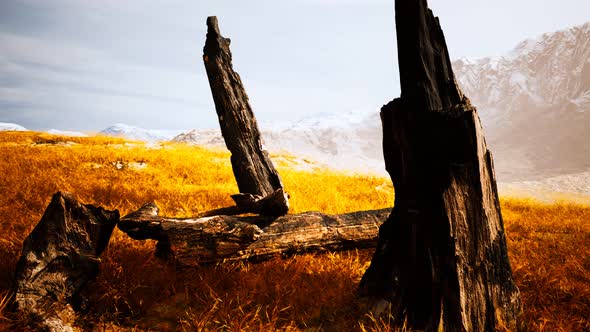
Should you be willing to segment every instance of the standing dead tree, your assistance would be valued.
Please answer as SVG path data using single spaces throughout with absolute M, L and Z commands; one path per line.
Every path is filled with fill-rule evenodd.
M 232 54 L 229 47 L 231 39 L 225 38 L 221 35 L 216 17 L 208 17 L 207 22 L 208 29 L 203 58 L 209 81 L 221 129 L 226 145 L 231 153 L 231 162 L 234 174 L 241 194 L 231 196 L 236 203 L 235 207 L 222 209 L 210 212 L 205 215 L 224 214 L 237 214 L 250 212 L 270 216 L 278 216 L 288 213 L 288 195 L 284 192 L 281 179 L 268 155 L 267 151 L 263 150 L 261 138 L 256 119 L 249 103 L 248 97 L 239 75 L 232 69 Z
M 519 292 L 513 280 L 507 253 L 506 240 L 500 208 L 491 153 L 487 148 L 477 111 L 459 89 L 453 73 L 443 33 L 426 0 L 395 0 L 398 51 L 401 87 L 401 96 L 383 107 L 381 113 L 384 137 L 383 144 L 386 167 L 394 183 L 395 193 L 394 210 L 379 230 L 379 242 L 371 264 L 362 279 L 359 289 L 362 295 L 374 298 L 376 304 L 390 303 L 393 315 L 401 320 L 406 319 L 412 329 L 431 331 L 493 331 L 503 328 L 518 330 L 521 311 Z

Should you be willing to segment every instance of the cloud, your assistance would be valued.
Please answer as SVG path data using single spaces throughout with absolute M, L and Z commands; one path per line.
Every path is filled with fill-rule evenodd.
M 364 48 L 348 38 L 361 38 L 362 30 L 347 34 L 343 28 L 354 29 L 367 26 L 358 22 L 351 25 L 345 13 L 331 13 L 328 17 L 304 4 L 282 5 L 268 0 L 237 4 L 233 1 L 220 0 L 214 4 L 199 4 L 183 1 L 162 2 L 158 1 L 130 2 L 57 0 L 49 4 L 39 1 L 22 1 L 0 4 L 0 41 L 3 51 L 0 55 L 0 120 L 20 123 L 31 128 L 53 128 L 75 130 L 97 130 L 116 122 L 124 122 L 139 126 L 176 128 L 217 126 L 213 103 L 201 59 L 201 51 L 205 35 L 205 18 L 213 13 L 220 16 L 223 32 L 233 39 L 234 66 L 241 75 L 259 120 L 289 119 L 294 120 L 319 110 L 330 111 L 351 107 L 372 109 L 379 106 L 383 98 L 367 103 L 367 94 L 361 94 L 375 70 L 368 70 L 362 62 Z M 379 52 L 371 58 L 383 58 L 388 62 L 389 54 Z M 377 90 L 388 91 L 389 84 L 380 84 Z M 329 43 L 335 44 L 328 51 L 324 46 Z M 306 25 L 300 20 L 305 15 Z M 262 6 L 269 11 L 259 11 Z
M 389 6 L 387 7 L 393 6 L 392 1 L 386 0 L 301 0 L 297 3 L 304 4 L 320 6 L 331 6 L 335 7 L 352 6 L 367 6 L 376 5 Z
M 61 119 L 65 120 L 70 119 L 68 126 L 80 129 L 100 129 L 95 126 L 106 126 L 118 119 L 134 120 L 134 123 L 149 122 L 146 120 L 161 117 L 184 117 L 195 121 L 194 127 L 198 126 L 196 119 L 200 112 L 211 112 L 212 104 L 208 95 L 208 84 L 205 76 L 196 72 L 184 72 L 168 69 L 123 62 L 97 50 L 63 42 L 55 43 L 51 41 L 6 33 L 0 33 L 0 43 L 4 49 L 0 56 L 0 103 L 4 106 L 0 110 L 0 118 L 6 121 L 18 121 L 31 127 L 63 127 L 64 123 L 55 123 Z M 87 123 L 86 118 L 95 118 L 98 123 Z M 174 121 L 164 119 L 161 123 L 172 124 Z M 110 114 L 102 120 L 100 114 Z M 212 115 L 209 122 L 213 122 L 216 118 Z M 190 127 L 189 123 L 183 123 Z
M 55 128 L 66 130 L 99 130 L 113 123 L 124 122 L 138 126 L 174 129 L 217 126 L 213 103 L 201 58 L 201 51 L 205 36 L 205 17 L 217 14 L 224 34 L 231 38 L 235 69 L 240 73 L 259 120 L 296 120 L 303 116 L 321 112 L 334 112 L 361 109 L 372 112 L 399 94 L 397 75 L 393 0 L 306 0 L 286 2 L 271 0 L 236 1 L 232 0 L 199 1 L 117 0 L 15 0 L 0 2 L 0 122 L 15 122 L 34 129 Z M 538 15 L 534 19 L 528 14 L 545 10 L 543 6 L 532 6 L 530 1 L 516 3 L 503 0 L 495 2 L 452 0 L 431 0 L 436 13 L 440 16 L 453 56 L 485 56 L 508 50 L 519 40 L 516 24 L 530 26 L 542 32 L 551 20 Z M 585 15 L 578 0 L 564 0 L 546 14 L 564 18 L 574 12 Z

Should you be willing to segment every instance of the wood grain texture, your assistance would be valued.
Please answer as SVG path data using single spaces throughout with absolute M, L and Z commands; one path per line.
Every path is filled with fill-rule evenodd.
M 79 295 L 84 286 L 99 274 L 99 257 L 108 244 L 111 234 L 120 217 L 118 211 L 110 211 L 90 205 L 80 204 L 70 193 L 58 192 L 53 196 L 40 221 L 24 241 L 21 257 L 17 264 L 14 282 L 15 303 L 16 309 L 36 318 L 30 322 L 38 322 L 39 325 L 31 328 L 53 331 L 74 331 L 69 323 L 61 320 L 60 316 L 73 316 L 72 307 L 77 310 L 84 309 L 85 301 Z
M 233 69 L 232 62 L 232 54 L 230 48 L 230 39 L 224 38 L 221 34 L 216 17 L 208 17 L 207 22 L 208 29 L 203 58 L 211 89 L 216 110 L 222 133 L 227 147 L 231 153 L 231 163 L 240 193 L 256 195 L 262 197 L 268 196 L 283 188 L 281 179 L 267 153 L 263 148 L 259 129 L 245 89 L 240 77 Z M 272 206 L 279 210 L 270 210 L 262 209 L 259 213 L 265 215 L 275 215 L 285 214 L 288 210 L 288 196 L 284 195 L 285 206 Z
M 409 326 L 414 329 L 430 331 L 442 329 L 448 331 L 493 331 L 505 328 L 517 330 L 522 328 L 520 317 L 522 311 L 519 292 L 512 278 L 491 153 L 487 148 L 480 121 L 476 110 L 461 92 L 454 78 L 444 37 L 437 18 L 433 16 L 425 0 L 396 0 L 396 20 L 402 96 L 382 107 L 381 114 L 384 135 L 383 144 L 386 168 L 391 176 L 395 190 L 395 204 L 391 215 L 380 228 L 378 245 L 371 264 L 360 283 L 360 294 L 376 299 L 375 303 L 389 302 L 394 316 L 402 320 L 407 318 Z
M 159 241 L 158 255 L 163 258 L 172 259 L 180 266 L 194 266 L 205 263 L 227 260 L 263 260 L 278 256 L 300 253 L 375 247 L 379 225 L 386 219 L 391 209 L 358 212 L 336 215 L 330 215 L 314 212 L 283 216 L 278 218 L 259 216 L 227 216 L 223 215 L 191 219 L 175 219 L 158 216 L 158 207 L 153 204 L 146 204 L 139 210 L 122 218 L 118 225 L 120 229 L 131 237 L 139 240 L 154 239 Z

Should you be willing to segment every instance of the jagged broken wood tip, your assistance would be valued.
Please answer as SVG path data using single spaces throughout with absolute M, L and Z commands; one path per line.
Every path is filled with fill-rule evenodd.
M 220 35 L 219 27 L 218 24 L 218 20 L 216 16 L 209 16 L 207 19 L 206 23 L 208 28 L 208 32 L 214 32 Z

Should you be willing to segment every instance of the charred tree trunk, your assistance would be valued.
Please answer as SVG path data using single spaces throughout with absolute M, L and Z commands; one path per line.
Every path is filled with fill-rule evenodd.
M 406 319 L 411 328 L 433 332 L 442 327 L 445 331 L 493 331 L 504 328 L 516 330 L 521 328 L 519 292 L 513 280 L 508 255 L 491 154 L 487 148 L 479 118 L 475 109 L 461 92 L 454 77 L 443 33 L 438 21 L 427 6 L 426 0 L 395 0 L 401 90 L 401 96 L 382 108 L 383 144 L 386 167 L 396 188 L 394 210 L 379 230 L 379 243 L 370 266 L 361 280 L 360 291 L 362 295 L 374 298 L 377 303 L 389 302 L 394 316 L 401 320 Z
M 17 264 L 14 285 L 16 310 L 32 315 L 39 320 L 40 330 L 63 331 L 73 331 L 69 324 L 61 320 L 60 316 L 74 316 L 66 313 L 70 311 L 69 303 L 75 309 L 83 309 L 85 303 L 78 295 L 87 282 L 97 276 L 99 269 L 99 257 L 108 244 L 112 231 L 119 219 L 118 211 L 108 211 L 101 208 L 78 203 L 71 194 L 58 192 L 53 197 L 40 221 L 25 240 L 23 245 L 22 254 Z
M 154 204 L 146 204 L 141 209 L 122 218 L 118 227 L 132 238 L 140 240 L 151 239 L 158 240 L 156 251 L 157 256 L 175 261 L 179 266 L 195 266 L 203 263 L 227 260 L 262 260 L 277 256 L 301 253 L 374 247 L 377 242 L 377 235 L 379 226 L 392 209 L 357 212 L 338 215 L 328 215 L 317 212 L 310 212 L 294 215 L 288 215 L 277 218 L 260 216 L 244 217 L 236 217 L 223 215 L 193 219 L 175 219 L 158 216 L 158 207 Z
M 221 208 L 208 211 L 199 214 L 196 218 L 224 215 L 237 215 L 249 213 L 271 216 L 277 216 L 288 212 L 285 210 L 288 206 L 288 195 L 281 189 L 279 189 L 267 196 L 263 197 L 257 195 L 247 194 L 236 194 L 231 196 L 236 204 L 235 206 Z
M 225 38 L 221 35 L 216 17 L 209 17 L 207 21 L 208 31 L 203 57 L 220 125 L 227 148 L 231 151 L 231 162 L 233 170 L 240 192 L 257 196 L 262 200 L 278 191 L 282 198 L 272 204 L 263 204 L 263 208 L 255 212 L 264 215 L 276 216 L 286 214 L 288 210 L 288 195 L 282 191 L 283 187 L 280 177 L 267 153 L 262 147 L 261 137 L 255 117 L 249 103 L 248 97 L 238 74 L 232 69 L 232 54 L 230 50 L 230 39 Z M 240 210 L 244 210 L 247 205 L 242 205 Z

